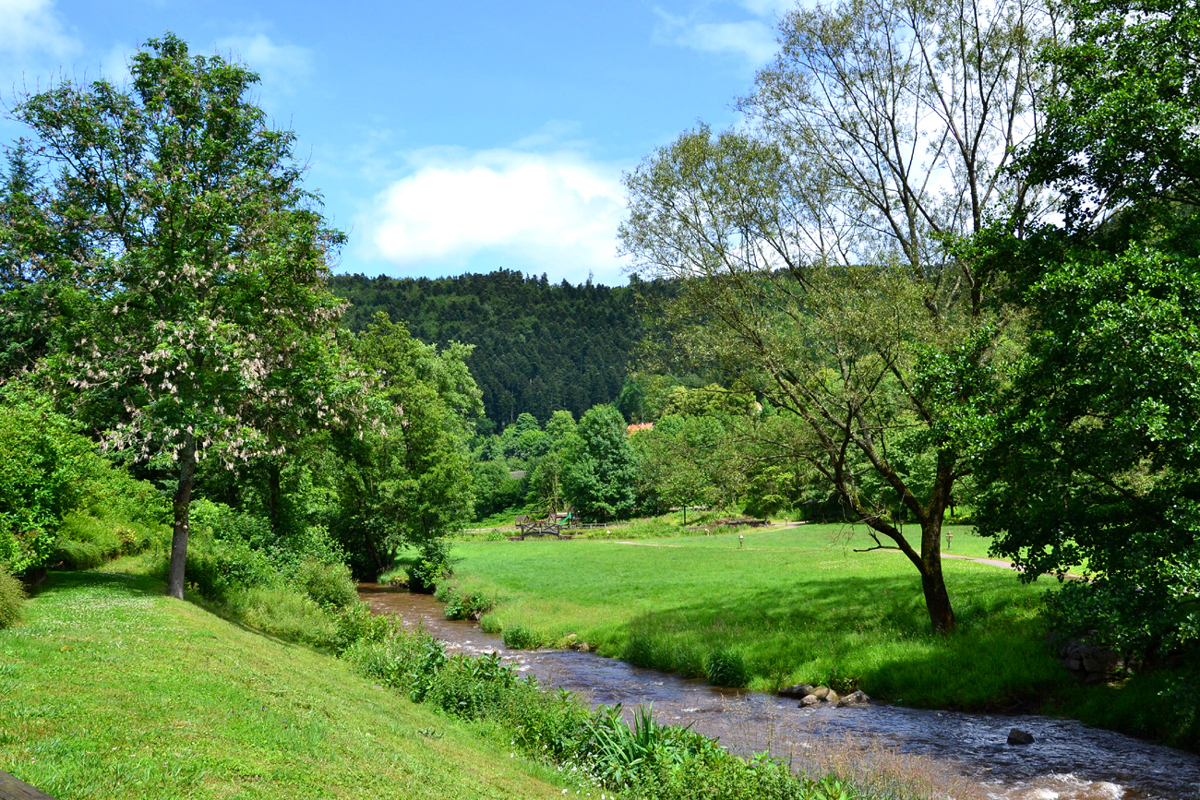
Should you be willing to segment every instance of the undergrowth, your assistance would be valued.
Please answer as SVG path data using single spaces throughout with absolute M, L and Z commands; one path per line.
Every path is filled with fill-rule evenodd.
M 533 677 L 520 678 L 494 654 L 477 657 L 461 655 L 447 656 L 440 643 L 422 629 L 407 630 L 393 622 L 385 633 L 363 638 L 350 645 L 342 655 L 363 675 L 452 717 L 493 726 L 523 753 L 584 779 L 599 788 L 622 792 L 624 797 L 684 799 L 717 797 L 774 800 L 853 800 L 875 797 L 829 775 L 818 780 L 793 775 L 786 764 L 763 755 L 747 761 L 729 753 L 717 743 L 684 727 L 657 724 L 649 707 L 636 709 L 631 725 L 623 720 L 621 706 L 593 709 L 569 691 L 544 691 Z

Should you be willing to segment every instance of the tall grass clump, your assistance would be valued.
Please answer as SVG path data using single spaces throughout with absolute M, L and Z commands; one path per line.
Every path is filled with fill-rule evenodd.
M 192 537 L 188 550 L 185 571 L 188 588 L 205 600 L 213 612 L 276 637 L 320 649 L 341 650 L 355 637 L 354 630 L 364 627 L 365 609 L 359 608 L 356 586 L 349 570 L 341 560 L 339 550 L 322 528 L 290 536 L 278 534 L 266 520 L 210 501 L 200 500 L 193 502 Z M 165 580 L 169 564 L 169 553 L 159 553 L 150 574 Z
M 814 780 L 792 774 L 785 763 L 763 756 L 744 761 L 690 728 L 657 724 L 649 707 L 637 708 L 631 725 L 624 721 L 621 707 L 591 709 L 581 698 L 567 691 L 545 691 L 533 677 L 521 678 L 494 654 L 479 657 L 446 655 L 440 643 L 421 628 L 407 629 L 390 619 L 373 632 L 350 645 L 342 654 L 361 674 L 453 718 L 478 722 L 518 750 L 600 789 L 618 791 L 631 798 L 682 800 L 717 797 L 753 800 L 856 800 L 873 797 L 832 776 Z M 906 794 L 889 795 L 889 800 L 905 800 Z
M 0 629 L 9 627 L 15 623 L 20 615 L 25 596 L 21 582 L 0 567 Z
M 729 687 L 745 687 L 750 680 L 750 672 L 742 655 L 739 651 L 728 648 L 718 648 L 711 651 L 705 661 L 705 674 L 709 683 L 716 686 Z

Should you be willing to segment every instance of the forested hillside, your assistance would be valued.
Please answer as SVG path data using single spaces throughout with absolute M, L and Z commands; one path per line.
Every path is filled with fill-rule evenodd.
M 483 394 L 486 417 L 501 425 L 510 424 L 524 411 L 545 422 L 554 410 L 567 409 L 577 418 L 593 405 L 615 401 L 620 393 L 632 354 L 642 335 L 637 298 L 659 296 L 670 290 L 662 281 L 647 283 L 634 279 L 628 287 L 608 287 L 590 282 L 580 285 L 550 283 L 544 274 L 538 278 L 503 269 L 491 273 L 442 278 L 368 278 L 362 275 L 334 276 L 332 289 L 352 304 L 344 320 L 356 332 L 365 328 L 377 311 L 386 311 L 394 321 L 404 320 L 413 336 L 427 343 L 465 342 L 477 346 L 467 363 Z

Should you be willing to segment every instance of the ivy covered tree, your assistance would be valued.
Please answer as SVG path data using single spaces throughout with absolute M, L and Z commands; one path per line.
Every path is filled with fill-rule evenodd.
M 21 197 L 33 199 L 18 208 L 24 236 L 4 235 L 6 272 L 20 272 L 19 264 L 52 270 L 51 279 L 78 300 L 74 318 L 44 368 L 69 390 L 79 413 L 101 431 L 107 445 L 175 474 L 174 529 L 167 593 L 183 597 L 190 503 L 198 460 L 211 455 L 230 463 L 281 450 L 308 425 L 334 422 L 359 392 L 348 390 L 334 338 L 343 304 L 327 289 L 328 258 L 344 238 L 324 225 L 317 196 L 301 187 L 302 168 L 292 156 L 293 132 L 272 129 L 249 95 L 258 79 L 252 70 L 216 57 L 192 56 L 183 40 L 169 34 L 150 41 L 131 60 L 132 85 L 125 91 L 102 79 L 85 85 L 65 80 L 47 91 L 21 99 L 13 113 L 32 130 L 32 141 L 22 146 Z

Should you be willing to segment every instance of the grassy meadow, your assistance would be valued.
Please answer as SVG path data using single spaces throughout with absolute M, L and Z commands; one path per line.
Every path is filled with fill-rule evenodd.
M 348 664 L 297 645 L 286 644 L 225 621 L 192 604 L 167 599 L 160 582 L 144 577 L 87 572 L 54 574 L 27 604 L 18 626 L 0 632 L 0 768 L 58 798 L 283 798 L 444 797 L 517 798 L 561 797 L 566 784 L 549 768 L 530 762 L 467 726 L 419 706 L 356 675 Z
M 1040 596 L 1053 580 L 1022 586 L 1011 571 L 955 558 L 943 561 L 960 629 L 947 639 L 931 635 L 917 570 L 898 551 L 853 552 L 873 545 L 861 526 L 807 525 L 785 529 L 744 531 L 735 533 L 654 539 L 575 541 L 466 541 L 455 544 L 453 583 L 461 594 L 493 597 L 499 602 L 481 623 L 513 640 L 564 646 L 571 634 L 606 655 L 691 676 L 712 678 L 713 668 L 766 692 L 797 682 L 829 682 L 844 689 L 858 686 L 871 695 L 910 705 L 969 708 L 1014 708 L 1064 689 L 1071 679 L 1049 652 L 1039 614 Z M 965 528 L 954 528 L 950 554 L 985 556 L 988 543 Z

